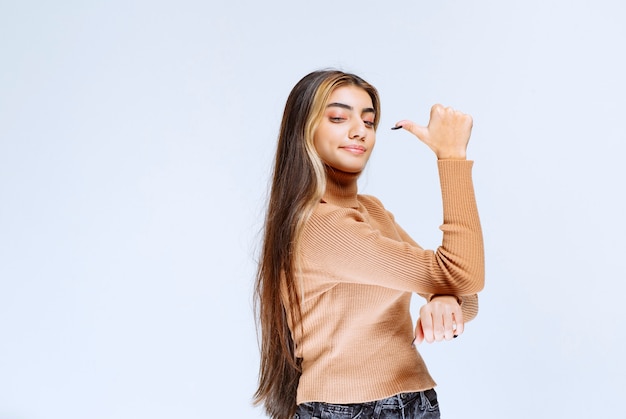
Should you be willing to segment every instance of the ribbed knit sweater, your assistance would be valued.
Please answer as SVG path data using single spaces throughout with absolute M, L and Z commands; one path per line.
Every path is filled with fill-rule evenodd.
M 418 293 L 428 299 L 437 294 L 461 296 L 465 322 L 475 317 L 478 309 L 476 293 L 482 289 L 484 281 L 484 260 L 482 236 L 471 176 L 472 162 L 463 160 L 438 160 L 443 202 L 442 244 L 435 251 L 422 249 L 395 221 L 393 217 L 375 197 L 357 194 L 357 174 L 350 174 L 329 169 L 326 192 L 305 226 L 299 249 L 301 267 L 298 276 L 301 295 L 302 323 L 291 325 L 297 356 L 302 358 L 302 374 L 298 385 L 297 402 L 320 401 L 331 403 L 358 403 L 382 399 L 399 393 L 425 390 L 436 386 L 413 342 L 414 324 L 409 310 L 412 293 Z

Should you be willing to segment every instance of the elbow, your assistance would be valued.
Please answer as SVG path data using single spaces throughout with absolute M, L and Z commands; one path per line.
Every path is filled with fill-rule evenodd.
M 484 289 L 484 273 L 482 272 L 478 273 L 467 274 L 467 273 L 456 279 L 453 286 L 455 295 L 466 295 L 477 294 Z
M 484 289 L 485 281 L 485 271 L 484 264 L 481 260 L 481 263 L 478 263 L 472 267 L 472 269 L 465 270 L 465 271 L 462 275 L 462 282 L 464 287 L 463 294 L 476 294 Z
M 484 289 L 485 281 L 485 277 L 484 270 L 483 270 L 479 273 L 475 274 L 470 282 L 469 287 L 469 293 L 473 294 L 477 294 L 483 290 Z
M 467 295 L 476 294 L 483 290 L 485 283 L 485 276 L 484 259 L 477 257 L 472 260 L 473 263 L 467 263 L 467 260 L 463 261 L 451 259 L 440 260 L 440 267 L 445 279 L 446 284 L 449 291 L 456 295 Z
M 477 246 L 471 258 L 466 260 L 465 269 L 461 269 L 464 271 L 465 281 L 467 288 L 467 294 L 476 294 L 484 289 L 485 281 L 485 263 L 484 250 L 482 246 Z

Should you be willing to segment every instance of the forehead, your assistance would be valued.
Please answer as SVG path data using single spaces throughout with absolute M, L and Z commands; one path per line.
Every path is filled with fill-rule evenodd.
M 363 89 L 359 87 L 351 85 L 337 87 L 329 96 L 328 103 L 340 103 L 348 105 L 356 109 L 373 108 L 372 100 L 368 93 Z

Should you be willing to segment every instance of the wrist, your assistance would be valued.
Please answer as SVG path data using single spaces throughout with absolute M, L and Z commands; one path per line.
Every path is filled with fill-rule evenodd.
M 438 160 L 465 160 L 467 153 L 465 149 L 439 149 L 441 150 L 436 150 L 435 154 L 436 154 Z
M 461 153 L 463 154 L 457 153 L 438 153 L 437 155 L 437 159 L 440 160 L 466 160 L 466 153 Z
M 453 299 L 460 305 L 461 305 L 463 301 L 461 297 L 455 295 L 435 294 L 430 297 L 429 301 L 431 301 L 436 298 L 443 298 L 445 297 Z

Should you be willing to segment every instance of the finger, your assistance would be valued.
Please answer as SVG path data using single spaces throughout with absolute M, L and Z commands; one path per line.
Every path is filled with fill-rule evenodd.
M 446 319 L 450 323 L 449 316 L 443 315 L 440 313 L 435 317 L 433 317 L 433 328 L 434 340 L 438 342 L 444 340 L 446 337 L 446 329 L 451 326 L 451 324 L 446 325 Z M 445 318 L 448 317 L 448 319 Z
M 463 323 L 462 312 L 458 303 L 459 302 L 455 302 L 454 305 L 449 306 L 444 314 L 445 318 L 444 320 L 445 324 L 445 339 L 450 340 L 458 336 L 457 332 L 460 327 L 462 331 Z
M 420 318 L 418 318 L 417 321 L 415 329 L 415 337 L 413 343 L 417 346 L 421 344 L 424 339 L 424 335 Z
M 427 127 L 424 127 L 409 120 L 401 120 L 396 123 L 393 129 L 397 129 L 402 128 L 408 131 L 419 138 L 420 140 L 424 141 L 428 136 L 428 131 Z
M 457 337 L 461 335 L 464 331 L 464 322 L 462 310 L 461 310 L 459 306 L 459 309 L 455 311 L 454 316 L 455 326 L 454 337 Z
M 441 124 L 448 124 L 452 123 L 461 126 L 470 131 L 473 125 L 473 120 L 471 116 L 451 107 L 445 107 L 439 104 L 435 104 L 431 109 L 429 125 L 434 124 L 434 125 Z
M 430 312 L 426 315 L 422 314 L 421 318 L 420 316 L 423 335 L 424 340 L 429 343 L 435 342 L 434 328 L 432 314 L 431 316 Z
M 437 103 L 432 106 L 430 112 L 430 119 L 432 120 L 438 117 L 441 117 L 445 112 L 445 111 L 450 109 L 452 108 L 447 108 L 442 105 Z
M 443 339 L 448 340 L 453 339 L 455 334 L 456 324 L 453 314 L 451 313 L 444 313 L 442 317 L 443 327 L 444 332 L 443 333 Z

